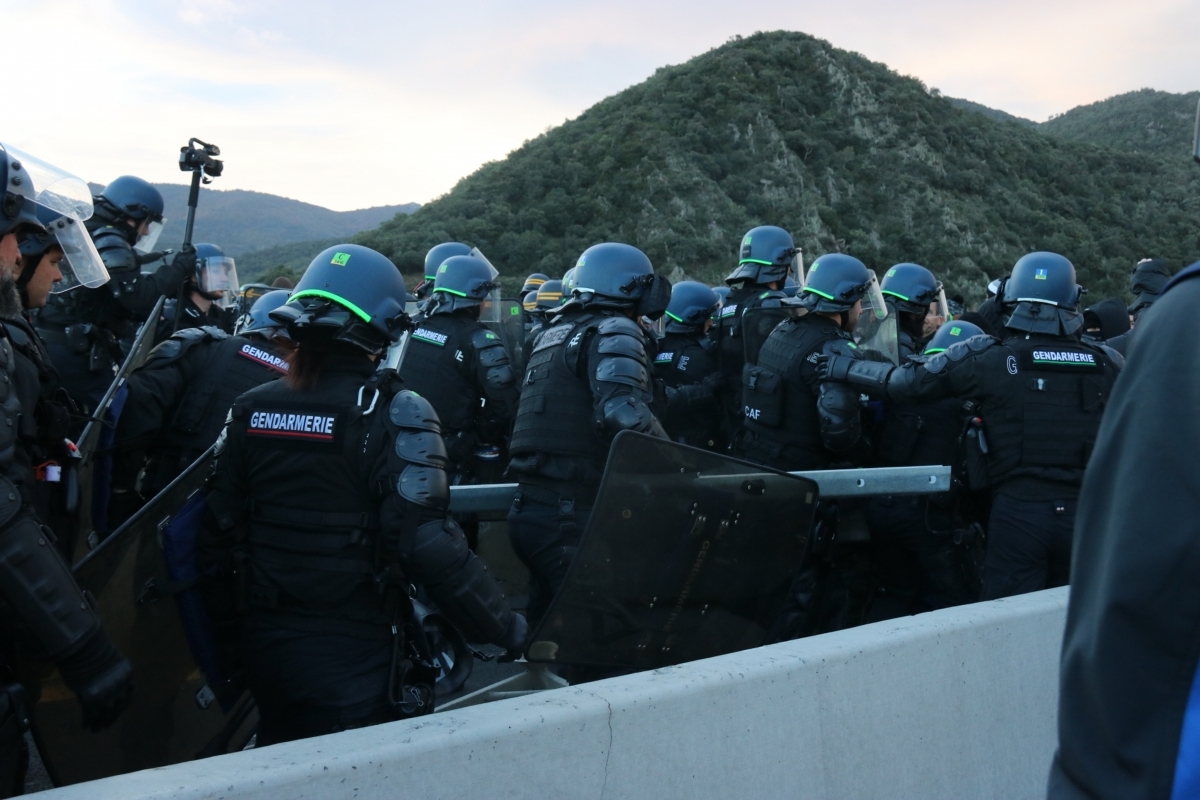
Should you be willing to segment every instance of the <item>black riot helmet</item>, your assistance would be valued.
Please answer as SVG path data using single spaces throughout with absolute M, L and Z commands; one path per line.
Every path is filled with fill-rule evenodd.
M 742 238 L 738 266 L 724 281 L 730 285 L 741 282 L 763 284 L 785 280 L 791 270 L 794 258 L 798 251 L 790 234 L 783 229 L 775 226 L 760 226 L 750 230 Z
M 928 313 L 930 305 L 944 298 L 942 285 L 929 269 L 914 263 L 899 263 L 888 269 L 880 285 L 882 294 L 901 312 L 919 314 L 923 317 Z
M 933 355 L 944 351 L 954 344 L 985 333 L 980 327 L 969 322 L 959 321 L 952 321 L 943 324 L 935 333 L 926 346 L 923 355 Z
M 157 188 L 145 180 L 135 176 L 122 176 L 113 180 L 105 187 L 97 198 L 98 204 L 104 204 L 117 211 L 119 218 L 140 221 L 162 222 L 165 205 L 163 197 Z
M 522 298 L 528 293 L 532 291 L 536 291 L 546 282 L 551 279 L 546 275 L 541 273 L 532 273 L 526 279 L 520 291 Z
M 609 242 L 595 245 L 589 248 L 578 258 L 573 277 L 572 302 L 586 307 L 611 308 L 634 311 L 636 315 L 655 320 L 662 316 L 670 300 L 670 284 L 664 276 L 655 275 L 649 258 L 640 250 L 628 244 Z
M 1084 290 L 1076 283 L 1076 274 L 1072 263 L 1062 255 L 1049 252 L 1033 252 L 1019 259 L 1003 288 L 1002 305 L 1009 318 L 1005 323 L 1008 328 L 1025 332 L 1064 336 L 1074 335 L 1083 325 L 1078 302 Z
M 288 302 L 269 314 L 270 318 L 285 326 L 290 337 L 298 341 L 323 334 L 331 338 L 353 344 L 372 354 L 380 352 L 410 325 L 404 309 L 408 296 L 399 269 L 382 254 L 361 245 L 343 244 L 326 249 L 313 260 L 297 284 Z
M 800 295 L 802 305 L 811 311 L 833 313 L 849 311 L 859 300 L 863 300 L 866 307 L 868 293 L 880 294 L 874 273 L 857 258 L 845 254 L 833 253 L 819 257 L 809 268 L 806 277 L 806 284 Z M 872 304 L 873 309 L 882 306 L 882 295 L 875 301 L 879 306 Z
M 234 259 L 225 255 L 223 249 L 213 243 L 199 243 L 195 245 L 196 264 L 193 279 L 196 289 L 211 299 L 220 299 L 219 305 L 223 308 L 231 305 L 235 302 L 239 288 L 239 283 Z
M 525 312 L 533 312 L 537 307 L 538 292 L 536 290 L 525 293 L 522 300 L 522 307 Z
M 467 255 L 471 254 L 471 247 L 465 244 L 457 242 L 446 242 L 434 246 L 427 252 L 424 267 L 424 280 L 431 282 L 436 281 L 438 268 L 450 257 Z
M 497 273 L 489 263 L 480 258 L 470 255 L 455 255 L 447 258 L 436 268 L 433 295 L 436 301 L 428 313 L 433 314 L 451 313 L 465 309 L 478 308 L 489 296 L 498 293 L 499 286 Z
M 546 310 L 557 308 L 563 304 L 563 285 L 561 280 L 547 280 L 536 290 L 535 308 Z
M 258 298 L 244 315 L 238 320 L 234 331 L 235 335 L 254 335 L 269 339 L 278 336 L 287 336 L 277 320 L 270 317 L 271 313 L 288 302 L 291 293 L 287 290 L 280 289 L 270 291 Z
M 695 281 L 682 281 L 672 286 L 670 302 L 665 313 L 667 320 L 665 330 L 669 333 L 692 333 L 703 330 L 705 322 L 711 319 L 721 306 L 721 298 L 712 288 Z

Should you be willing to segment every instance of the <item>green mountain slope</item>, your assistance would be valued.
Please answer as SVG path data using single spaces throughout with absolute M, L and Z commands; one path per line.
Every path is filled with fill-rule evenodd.
M 1113 147 L 1136 152 L 1157 154 L 1170 159 L 1184 161 L 1191 151 L 1199 92 L 1176 94 L 1148 89 L 1143 89 L 1072 109 L 1041 124 L 1040 131 L 1066 139 Z
M 427 247 L 453 237 L 478 246 L 506 273 L 523 274 L 536 269 L 560 275 L 588 245 L 611 238 L 644 248 L 661 272 L 715 282 L 733 267 L 740 235 L 755 224 L 776 223 L 792 231 L 807 258 L 837 249 L 857 255 L 878 270 L 903 259 L 925 263 L 952 288 L 978 300 L 989 277 L 1005 273 L 1019 256 L 1033 249 L 1057 249 L 1072 258 L 1095 297 L 1123 292 L 1129 265 L 1149 253 L 1180 262 L 1195 251 L 1200 178 L 1184 157 L 1174 161 L 1071 142 L 955 108 L 946 98 L 931 95 L 920 82 L 803 34 L 775 32 L 734 41 L 677 67 L 666 68 L 460 181 L 447 196 L 361 235 L 360 241 L 388 253 L 406 270 L 418 270 Z
M 979 113 L 998 121 L 1007 122 L 1013 122 L 1028 127 L 1038 127 L 1038 122 L 1011 114 L 1002 110 L 992 108 L 966 99 L 947 97 L 946 99 L 955 107 L 960 109 Z
M 303 273 L 315 256 L 323 250 L 341 242 L 344 238 L 329 238 L 310 241 L 290 243 L 254 251 L 240 255 L 236 259 L 239 280 L 243 283 L 258 282 L 266 275 L 281 267 L 281 271 L 297 277 Z

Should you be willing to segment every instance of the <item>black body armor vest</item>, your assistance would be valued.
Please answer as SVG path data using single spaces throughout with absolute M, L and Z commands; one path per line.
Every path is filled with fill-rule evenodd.
M 812 387 L 799 375 L 803 364 L 815 365 L 817 359 L 829 341 L 850 339 L 833 321 L 816 315 L 806 315 L 780 324 L 767 339 L 759 353 L 758 365 L 746 365 L 742 396 L 745 427 L 763 441 L 788 450 L 786 461 L 791 469 L 814 469 L 828 466 L 829 455 L 823 443 L 818 408 L 818 398 Z
M 438 314 L 422 319 L 413 332 L 401 369 L 405 387 L 427 399 L 435 409 L 446 434 L 472 428 L 480 405 L 481 394 L 468 370 L 473 366 L 471 335 L 483 325 L 459 314 Z
M 600 314 L 584 312 L 562 316 L 557 323 L 543 330 L 527 363 L 510 449 L 514 458 L 542 453 L 577 458 L 587 462 L 597 479 L 607 459 L 608 446 L 595 430 L 594 403 L 587 372 L 588 348 L 598 326 L 606 317 Z M 584 479 L 592 475 L 578 474 L 575 478 Z

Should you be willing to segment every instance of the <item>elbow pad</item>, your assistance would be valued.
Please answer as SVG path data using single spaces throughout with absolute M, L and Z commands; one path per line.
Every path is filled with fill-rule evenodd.
M 628 430 L 668 438 L 654 414 L 645 403 L 630 396 L 622 396 L 610 399 L 603 406 L 601 426 L 607 435 L 613 436 L 624 430 Z
M 844 452 L 854 447 L 859 441 L 861 437 L 860 401 L 858 392 L 843 384 L 826 382 L 819 385 L 818 412 L 820 429 L 823 442 L 832 452 Z
M 463 533 L 451 519 L 440 519 L 427 522 L 417 527 L 412 541 L 401 559 L 406 572 L 426 589 L 443 614 L 472 642 L 504 643 L 512 622 L 513 613 L 495 580 L 481 560 L 470 551 Z

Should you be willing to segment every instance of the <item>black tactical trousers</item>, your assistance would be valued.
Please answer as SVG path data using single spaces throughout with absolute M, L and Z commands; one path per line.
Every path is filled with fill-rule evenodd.
M 928 498 L 916 496 L 876 497 L 868 502 L 865 511 L 870 530 L 877 569 L 883 588 L 897 600 L 897 614 L 909 614 L 973 602 L 978 599 L 979 588 L 964 552 L 954 541 L 953 516 L 930 504 Z
M 1026 500 L 1009 493 L 999 492 L 994 496 L 988 530 L 988 543 L 983 565 L 983 601 L 1067 585 L 1069 578 L 1073 528 L 1078 498 L 1068 496 L 1059 500 Z
M 521 485 L 507 518 L 510 541 L 517 555 L 530 571 L 529 599 L 525 615 L 531 632 L 535 630 L 563 582 L 577 550 L 579 540 L 590 516 L 591 508 L 580 508 L 566 497 L 554 502 L 551 493 Z
M 348 636 L 259 628 L 247 631 L 242 640 L 249 687 L 261 715 L 256 746 L 263 746 L 387 722 L 398 718 L 388 700 L 388 687 L 392 666 L 393 645 L 390 639 L 373 640 Z

